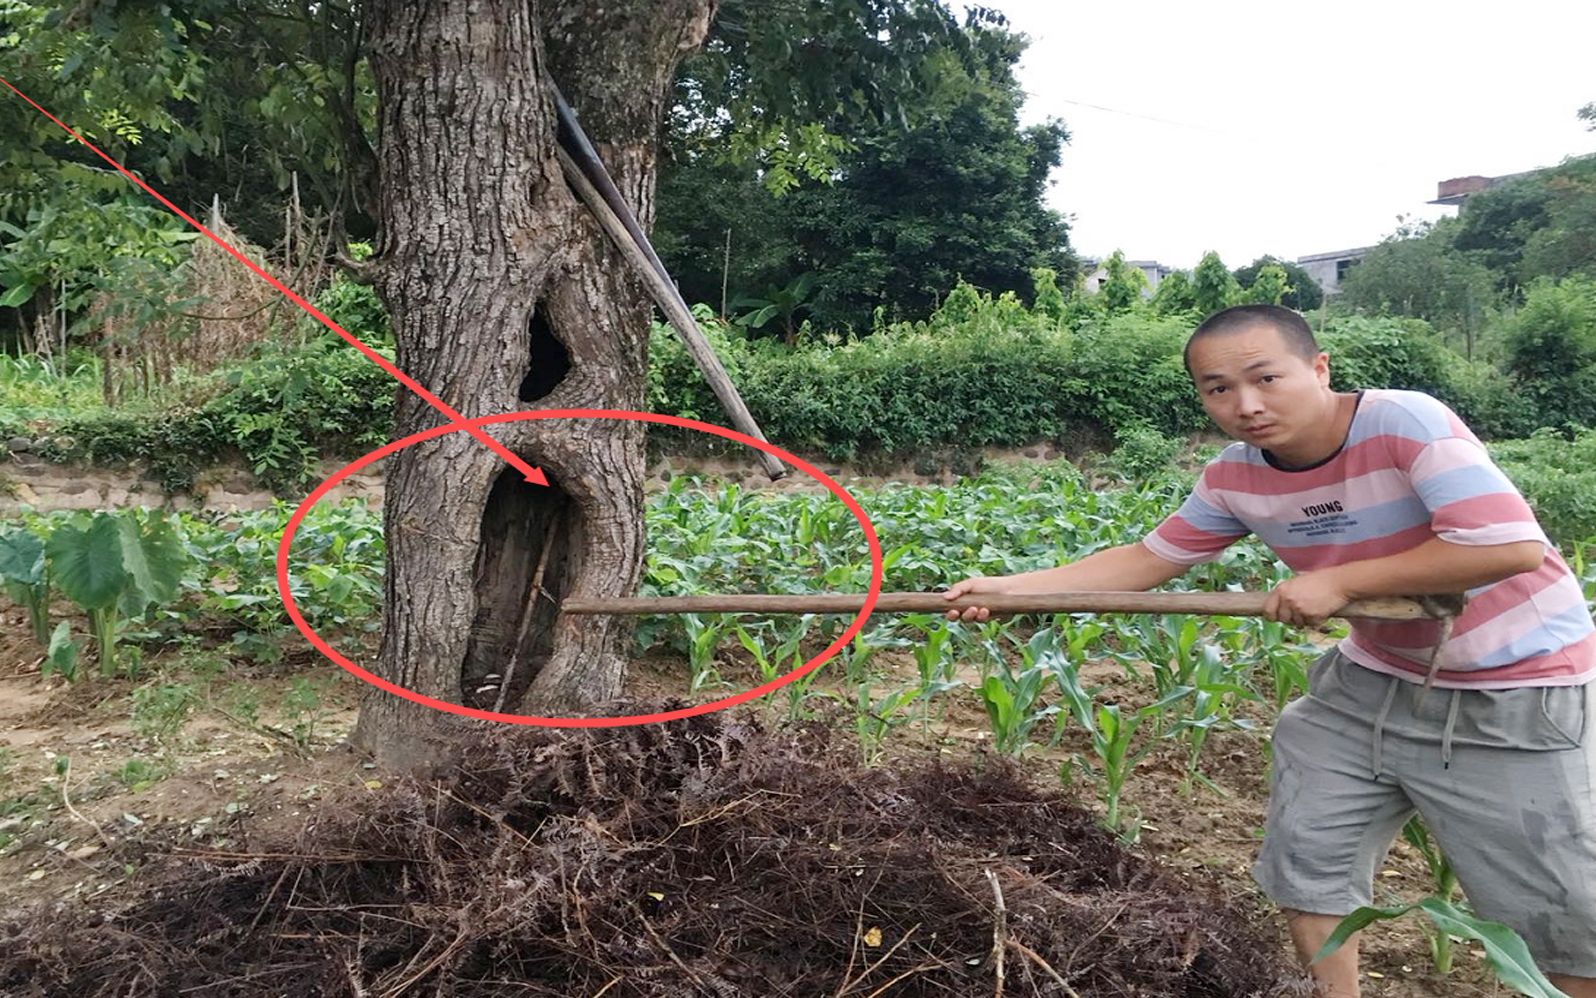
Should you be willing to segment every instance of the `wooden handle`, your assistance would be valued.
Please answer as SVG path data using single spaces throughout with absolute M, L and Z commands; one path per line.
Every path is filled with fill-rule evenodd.
M 629 231 L 626 222 L 637 224 L 623 204 L 619 206 L 624 218 L 610 205 L 581 167 L 564 148 L 556 148 L 567 180 L 641 279 L 721 403 L 734 427 L 746 435 L 762 441 L 766 439 L 708 341 L 703 335 L 676 286 L 669 280 L 640 229 Z M 774 455 L 759 449 L 756 458 L 772 482 L 786 476 L 788 470 Z
M 995 614 L 1096 612 L 1109 613 L 1167 613 L 1240 616 L 1262 616 L 1267 593 L 1238 592 L 1063 592 L 1043 594 L 965 596 L 949 601 L 940 593 L 881 593 L 872 612 L 928 612 L 940 614 L 954 608 L 987 607 Z M 715 595 L 672 597 L 594 598 L 570 597 L 560 605 L 565 613 L 631 615 L 689 613 L 858 613 L 864 605 L 865 594 L 762 595 Z M 1354 601 L 1332 616 L 1400 620 L 1424 619 L 1445 615 L 1445 611 L 1433 611 L 1417 600 L 1397 596 Z

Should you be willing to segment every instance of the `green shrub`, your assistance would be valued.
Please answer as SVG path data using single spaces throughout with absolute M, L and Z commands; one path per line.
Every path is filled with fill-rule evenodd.
M 1553 429 L 1542 429 L 1525 439 L 1496 442 L 1488 445 L 1493 457 L 1524 495 L 1552 540 L 1567 550 L 1574 543 L 1596 538 L 1596 431 L 1583 431 L 1570 440 Z
M 1187 446 L 1183 440 L 1167 436 L 1150 427 L 1133 426 L 1120 432 L 1117 437 L 1118 444 L 1103 463 L 1103 467 L 1128 482 L 1134 482 L 1170 473 Z

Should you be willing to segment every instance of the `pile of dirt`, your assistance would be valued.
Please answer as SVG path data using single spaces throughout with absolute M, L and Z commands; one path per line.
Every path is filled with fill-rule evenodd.
M 1310 993 L 1267 930 L 1120 846 L 1084 811 L 997 761 L 957 769 L 934 763 L 892 771 L 860 769 L 822 728 L 770 732 L 747 720 L 716 713 L 675 723 L 597 732 L 493 731 L 468 744 L 461 768 L 440 782 L 403 784 L 347 801 L 282 843 L 252 842 L 246 853 L 165 858 L 157 884 L 110 904 L 58 903 L 13 916 L 0 926 L 0 992 L 17 995 L 115 995 L 478 996 L 883 995 L 1280 996 Z

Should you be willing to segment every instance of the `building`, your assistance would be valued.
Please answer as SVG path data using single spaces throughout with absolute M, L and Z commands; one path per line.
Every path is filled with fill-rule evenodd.
M 1494 177 L 1474 175 L 1439 181 L 1437 198 L 1426 203 L 1440 205 L 1457 205 L 1461 213 L 1463 204 L 1470 196 L 1514 180 L 1534 175 L 1540 170 L 1533 170 Z
M 1146 281 L 1146 288 L 1143 293 L 1143 297 L 1150 297 L 1162 279 L 1172 274 L 1176 269 L 1154 261 L 1142 260 L 1127 260 L 1126 265 L 1141 271 Z M 1081 260 L 1083 273 L 1087 274 L 1084 279 L 1084 287 L 1088 294 L 1095 294 L 1107 276 L 1106 262 L 1088 257 Z
M 1339 293 L 1339 286 L 1349 270 L 1359 262 L 1373 247 L 1367 246 L 1357 248 L 1298 257 L 1295 262 L 1314 279 L 1327 296 Z

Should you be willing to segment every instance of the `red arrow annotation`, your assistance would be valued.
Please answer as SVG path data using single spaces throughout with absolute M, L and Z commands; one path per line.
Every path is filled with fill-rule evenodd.
M 225 241 L 194 219 L 117 162 L 29 98 L 1 76 L 0 81 L 15 94 L 173 212 L 282 293 L 297 305 L 347 342 L 446 417 L 450 423 L 457 425 L 495 453 L 532 484 L 547 486 L 548 481 L 541 469 L 533 467 L 487 434 L 394 365 L 258 266 Z

